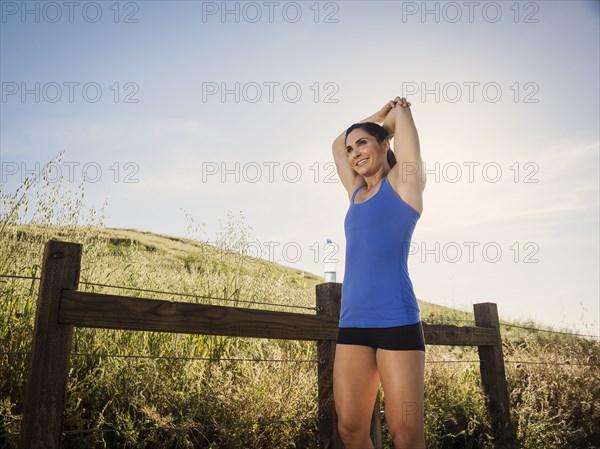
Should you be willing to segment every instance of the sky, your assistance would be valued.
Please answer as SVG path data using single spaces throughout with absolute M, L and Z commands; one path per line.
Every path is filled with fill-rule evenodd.
M 470 311 L 476 302 L 496 302 L 501 319 L 530 320 L 564 330 L 600 336 L 599 244 L 599 122 L 599 5 L 598 1 L 424 2 L 399 1 L 269 2 L 131 1 L 17 2 L 1 0 L 0 31 L 0 152 L 3 192 L 13 192 L 28 178 L 51 168 L 52 182 L 75 186 L 85 181 L 85 205 L 99 209 L 106 200 L 105 225 L 215 242 L 229 225 L 249 232 L 249 254 L 323 276 L 325 261 L 335 261 L 338 283 L 343 281 L 345 261 L 344 219 L 349 199 L 335 172 L 330 143 L 350 125 L 370 116 L 397 95 L 410 100 L 427 174 L 423 211 L 414 231 L 408 265 L 416 296 L 422 300 Z

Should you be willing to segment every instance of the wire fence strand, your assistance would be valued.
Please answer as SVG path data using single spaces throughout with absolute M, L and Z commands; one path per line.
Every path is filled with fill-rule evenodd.
M 537 328 L 519 325 L 504 323 L 500 323 L 501 326 L 516 328 L 533 331 L 539 332 L 543 332 L 555 334 L 572 336 L 581 337 L 595 338 L 600 339 L 600 335 L 583 334 L 567 332 L 563 331 L 558 331 L 546 329 Z
M 203 295 L 199 295 L 188 293 L 169 292 L 161 290 L 155 290 L 146 288 L 132 287 L 126 287 L 119 285 L 102 284 L 94 282 L 80 282 L 80 284 L 102 287 L 106 287 L 127 290 L 159 294 L 173 296 L 181 296 L 189 298 L 202 299 L 213 299 L 217 301 L 240 302 L 247 304 L 252 304 L 264 306 L 283 307 L 293 309 L 316 310 L 316 307 L 302 306 L 298 306 L 286 304 L 281 304 L 259 301 L 252 301 L 245 299 L 238 299 L 224 298 L 216 296 Z
M 252 301 L 248 300 L 217 297 L 206 295 L 188 294 L 184 293 L 132 287 L 120 286 L 109 284 L 80 281 L 80 284 L 86 285 L 135 291 L 153 293 L 172 296 L 188 297 L 198 299 L 204 299 L 240 303 L 297 309 L 308 310 L 318 310 L 317 306 L 303 306 L 273 303 L 272 302 Z M 579 337 L 592 338 L 600 339 L 600 335 L 584 334 L 562 331 L 558 331 L 531 327 L 506 323 L 500 323 L 500 326 L 522 329 L 532 331 Z M 475 320 L 461 319 L 424 319 L 422 323 L 431 324 L 458 323 L 465 323 L 476 324 Z M 0 277 L 11 278 L 37 280 L 41 280 L 41 277 L 33 276 L 25 276 L 4 274 L 0 274 Z
M 595 338 L 600 339 L 600 335 L 584 334 L 562 331 L 558 331 L 547 329 L 537 328 L 513 324 L 505 323 L 500 322 L 500 326 L 516 328 L 533 331 L 539 332 L 543 332 L 555 334 L 582 337 Z M 433 320 L 429 319 L 424 319 L 423 323 L 431 324 L 460 323 L 468 323 L 476 325 L 475 320 L 459 319 L 447 319 L 443 318 L 437 319 L 434 318 Z
M 79 284 L 102 287 L 142 292 L 159 294 L 163 295 L 185 297 L 199 299 L 204 299 L 228 302 L 241 303 L 264 306 L 278 307 L 305 310 L 317 310 L 317 306 L 303 306 L 256 301 L 209 296 L 209 295 L 188 294 L 184 293 L 141 288 L 135 287 L 118 286 L 109 284 L 80 281 Z M 41 277 L 12 275 L 0 274 L 0 277 L 24 279 L 34 279 L 41 280 Z
M 521 364 L 542 365 L 550 365 L 555 366 L 553 365 L 568 366 L 585 366 L 596 367 L 600 366 L 600 363 L 583 363 L 567 361 L 555 362 L 528 361 L 509 360 L 505 360 L 505 363 Z
M 16 275 L 0 274 L 0 277 L 5 278 L 27 279 L 34 280 L 41 280 L 41 277 L 33 276 L 24 276 Z
M 168 356 L 146 355 L 124 354 L 96 353 L 72 353 L 71 356 L 86 357 L 134 359 L 172 360 L 202 361 L 221 362 L 219 361 L 238 362 L 257 362 L 280 363 L 319 363 L 322 361 L 315 359 L 271 359 L 249 358 L 208 357 L 186 356 Z M 1 351 L 0 355 L 15 355 L 26 356 L 31 355 L 31 351 Z
M 138 359 L 184 360 L 195 361 L 205 361 L 218 362 L 222 361 L 233 362 L 256 362 L 279 363 L 322 363 L 322 360 L 314 359 L 270 359 L 248 358 L 231 358 L 209 357 L 181 356 L 167 356 L 145 355 L 123 354 L 97 353 L 73 353 L 71 356 L 107 358 Z M 584 363 L 568 361 L 544 362 L 540 361 L 514 360 L 504 359 L 505 364 L 509 363 L 516 364 L 554 365 L 567 366 L 582 366 L 599 367 L 600 363 Z M 426 359 L 426 363 L 436 364 L 451 363 L 480 363 L 478 359 L 457 360 L 431 359 Z M 0 355 L 15 355 L 24 356 L 31 355 L 31 352 L 25 351 L 1 351 Z
M 124 432 L 159 431 L 174 431 L 191 430 L 189 426 L 178 426 L 166 427 L 152 426 L 154 427 L 138 428 L 102 429 L 81 429 L 63 430 L 63 435 L 66 436 L 89 433 L 107 433 Z M 236 423 L 236 427 L 241 428 L 245 428 L 262 425 L 279 424 L 305 422 L 318 421 L 319 417 L 312 417 L 312 418 L 269 420 L 264 420 L 245 422 Z
M 134 432 L 157 431 L 171 431 L 193 430 L 188 426 L 175 426 L 169 427 L 151 426 L 153 427 L 135 428 L 128 428 L 88 429 L 78 429 L 62 430 L 62 436 L 67 437 L 77 435 L 96 433 L 123 433 Z M 306 422 L 316 422 L 321 419 L 318 417 L 309 418 L 274 420 L 265 420 L 235 423 L 237 427 L 247 428 L 255 426 L 275 424 L 295 423 Z M 6 433 L 0 434 L 0 438 L 19 436 L 19 433 Z
M 431 319 L 423 319 L 422 321 L 423 323 L 432 324 L 444 324 L 448 322 L 466 323 L 470 323 L 474 325 L 476 324 L 475 320 L 459 319 L 434 318 L 433 320 Z
M 241 303 L 245 303 L 257 305 L 262 305 L 297 309 L 312 310 L 316 310 L 316 307 L 281 304 L 268 302 L 254 301 L 239 299 L 235 299 L 219 297 L 215 297 L 207 295 L 188 294 L 184 293 L 164 291 L 150 289 L 146 289 L 134 287 L 117 286 L 108 284 L 96 283 L 82 281 L 80 284 L 113 288 L 118 289 L 123 289 L 133 291 L 147 292 L 172 296 L 177 296 L 204 299 Z

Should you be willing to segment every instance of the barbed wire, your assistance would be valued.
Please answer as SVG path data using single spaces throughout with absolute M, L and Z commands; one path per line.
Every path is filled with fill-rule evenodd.
M 466 322 L 470 323 L 475 324 L 475 320 L 471 320 L 453 319 L 440 318 L 436 319 L 434 318 L 433 320 L 423 319 L 422 321 L 423 323 L 432 324 L 438 324 L 446 322 Z
M 170 431 L 193 430 L 188 426 L 183 426 L 163 427 L 153 426 L 155 427 L 119 429 L 81 429 L 63 430 L 62 433 L 65 436 L 89 433 L 105 433 L 151 431 Z M 254 426 L 259 425 L 280 424 L 302 422 L 319 421 L 319 417 L 314 417 L 312 418 L 293 419 L 275 420 L 265 420 L 244 422 L 236 423 L 236 427 L 241 428 L 253 427 Z
M 63 437 L 85 434 L 96 433 L 143 432 L 141 431 L 169 431 L 194 430 L 188 426 L 183 426 L 163 427 L 153 426 L 155 427 L 135 428 L 105 429 L 80 429 L 62 430 Z M 266 420 L 236 423 L 236 426 L 245 428 L 257 425 L 279 424 L 305 422 L 319 422 L 332 424 L 337 422 L 320 416 L 316 416 L 310 418 L 275 420 Z M 435 409 L 445 409 L 468 405 L 463 402 L 457 403 L 439 405 L 435 405 Z M 19 436 L 19 433 L 7 433 L 0 434 L 0 438 L 12 436 Z M 382 407 L 379 413 L 385 417 L 385 411 Z M 426 402 L 424 405 L 426 409 L 433 406 Z
M 600 335 L 582 334 L 570 332 L 560 331 L 538 328 L 531 327 L 500 322 L 500 326 L 510 327 L 523 329 L 532 331 L 543 332 L 573 336 L 580 337 L 587 337 L 596 338 L 600 339 Z M 445 318 L 435 319 L 431 320 L 424 319 L 422 323 L 433 324 L 442 324 L 447 322 L 470 323 L 476 325 L 476 320 L 456 319 L 443 319 Z
M 242 362 L 295 363 L 324 363 L 323 359 L 269 359 L 247 358 L 233 358 L 182 356 L 165 356 L 145 355 L 123 354 L 97 353 L 73 353 L 72 356 L 117 358 L 128 359 L 150 359 L 204 361 L 219 362 L 219 361 Z M 600 363 L 583 363 L 567 361 L 553 362 L 510 360 L 505 358 L 504 363 L 523 364 L 551 365 L 572 366 L 588 366 L 593 367 L 600 366 Z M 426 363 L 480 363 L 479 359 L 459 360 L 437 360 L 426 359 Z M 30 351 L 1 351 L 0 355 L 31 355 Z
M 204 299 L 260 305 L 307 310 L 320 310 L 315 306 L 302 306 L 282 304 L 267 302 L 255 301 L 217 297 L 205 295 L 190 294 L 149 289 L 134 287 L 118 286 L 110 284 L 96 283 L 84 281 L 78 283 L 86 285 L 145 292 L 175 296 L 189 297 L 199 299 Z M 532 331 L 580 337 L 584 337 L 600 339 L 600 335 L 582 334 L 570 332 L 550 330 L 500 322 L 500 326 L 516 328 Z M 467 323 L 476 324 L 476 320 L 458 319 L 437 319 L 425 319 L 421 321 L 426 324 L 442 324 L 446 322 Z M 41 280 L 41 277 L 0 274 L 0 277 L 9 278 Z
M 75 435 L 95 433 L 109 433 L 155 431 L 170 431 L 193 430 L 188 426 L 159 427 L 155 426 L 154 427 L 136 428 L 104 429 L 79 429 L 63 430 L 62 433 L 63 437 Z M 245 428 L 257 425 L 280 424 L 289 423 L 319 421 L 320 417 L 314 417 L 310 418 L 293 419 L 277 420 L 266 420 L 236 423 L 236 426 Z M 4 434 L 0 434 L 0 438 L 4 438 L 12 436 L 19 436 L 19 433 L 6 433 Z
M 217 297 L 205 295 L 190 294 L 157 290 L 134 287 L 119 286 L 108 284 L 80 281 L 79 284 L 104 287 L 134 291 L 146 292 L 166 295 L 171 296 L 189 297 L 197 299 L 205 299 L 230 302 L 251 304 L 256 305 L 278 307 L 307 310 L 317 310 L 317 307 L 282 304 L 267 302 L 255 301 Z M 34 279 L 41 280 L 41 277 L 29 276 L 8 275 L 0 274 L 0 277 L 26 279 Z
M 550 362 L 528 361 L 504 360 L 505 364 L 507 363 L 522 364 L 529 364 L 550 365 L 573 366 L 589 366 L 593 367 L 600 366 L 600 363 L 582 363 L 566 361 L 558 362 Z
M 528 361 L 509 360 L 505 359 L 503 363 L 524 364 L 549 365 L 574 366 L 588 366 L 593 367 L 600 366 L 600 363 L 583 363 L 567 361 L 555 362 Z M 426 363 L 480 363 L 480 360 L 427 360 L 426 358 Z
M 478 363 L 481 361 L 477 360 L 430 360 L 426 358 L 425 362 L 428 363 Z
M 221 361 L 244 362 L 295 363 L 321 363 L 321 360 L 313 359 L 269 359 L 247 358 L 232 358 L 210 357 L 182 356 L 166 356 L 146 355 L 124 354 L 96 353 L 72 353 L 71 356 L 90 357 L 98 357 L 130 359 L 150 359 L 173 360 L 206 361 L 218 362 Z M 20 355 L 22 356 L 31 355 L 31 351 L 1 351 L 0 355 Z
M 549 333 L 565 335 L 581 337 L 587 337 L 596 338 L 600 339 L 600 335 L 581 334 L 562 331 L 558 331 L 531 327 L 519 325 L 504 323 L 500 323 L 501 326 L 510 327 L 528 330 L 540 332 L 545 332 Z
M 171 292 L 133 287 L 118 286 L 107 284 L 95 283 L 82 281 L 80 284 L 113 288 L 144 292 L 148 292 L 173 296 L 192 297 L 192 298 L 209 299 L 222 301 L 246 303 L 258 305 L 263 305 L 288 308 L 311 310 L 316 310 L 316 307 L 302 306 L 255 301 L 215 297 L 206 295 L 188 294 L 175 292 Z
M 9 278 L 29 279 L 32 279 L 41 280 L 41 277 L 33 276 L 26 276 L 14 275 L 0 274 L 0 277 Z

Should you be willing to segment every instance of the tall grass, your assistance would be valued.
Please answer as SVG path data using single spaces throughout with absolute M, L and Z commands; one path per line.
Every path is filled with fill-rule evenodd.
M 64 429 L 63 448 L 316 448 L 317 389 L 315 344 L 309 342 L 86 329 L 75 329 Z M 104 209 L 85 212 L 83 183 L 74 194 L 61 183 L 52 184 L 42 176 L 39 182 L 26 181 L 14 194 L 0 190 L 2 205 L 0 243 L 0 274 L 39 277 L 43 245 L 52 238 L 83 243 L 83 253 L 80 290 L 154 298 L 251 307 L 243 300 L 310 307 L 314 305 L 314 287 L 323 279 L 243 254 L 252 237 L 242 215 L 228 214 L 213 246 L 208 244 L 197 234 L 203 230 L 187 213 L 188 237 L 178 238 L 128 230 L 107 229 L 104 225 Z M 521 448 L 596 448 L 600 439 L 600 382 L 597 367 L 574 365 L 600 363 L 600 346 L 597 341 L 503 326 L 505 358 L 540 363 L 506 363 L 513 419 L 519 426 L 518 435 Z M 478 368 L 476 348 L 427 346 L 426 379 L 426 436 L 428 448 L 492 448 L 493 442 Z M 17 447 L 36 300 L 39 281 L 0 277 L 0 346 L 0 436 L 0 448 Z M 472 314 L 421 302 L 422 318 L 429 321 L 472 320 Z M 142 289 L 197 295 L 193 298 L 135 290 Z M 127 291 L 92 284 L 106 284 L 133 288 Z M 261 307 L 273 310 L 288 310 L 277 306 Z M 386 433 L 385 448 L 393 447 Z M 453 363 L 434 363 L 438 360 L 453 360 Z

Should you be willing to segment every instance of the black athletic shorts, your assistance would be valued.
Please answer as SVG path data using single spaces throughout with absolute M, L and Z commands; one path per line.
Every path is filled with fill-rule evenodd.
M 345 344 L 360 345 L 389 350 L 420 350 L 425 351 L 425 346 L 423 330 L 421 321 L 414 324 L 384 328 L 362 328 L 350 327 L 338 329 L 337 344 Z

